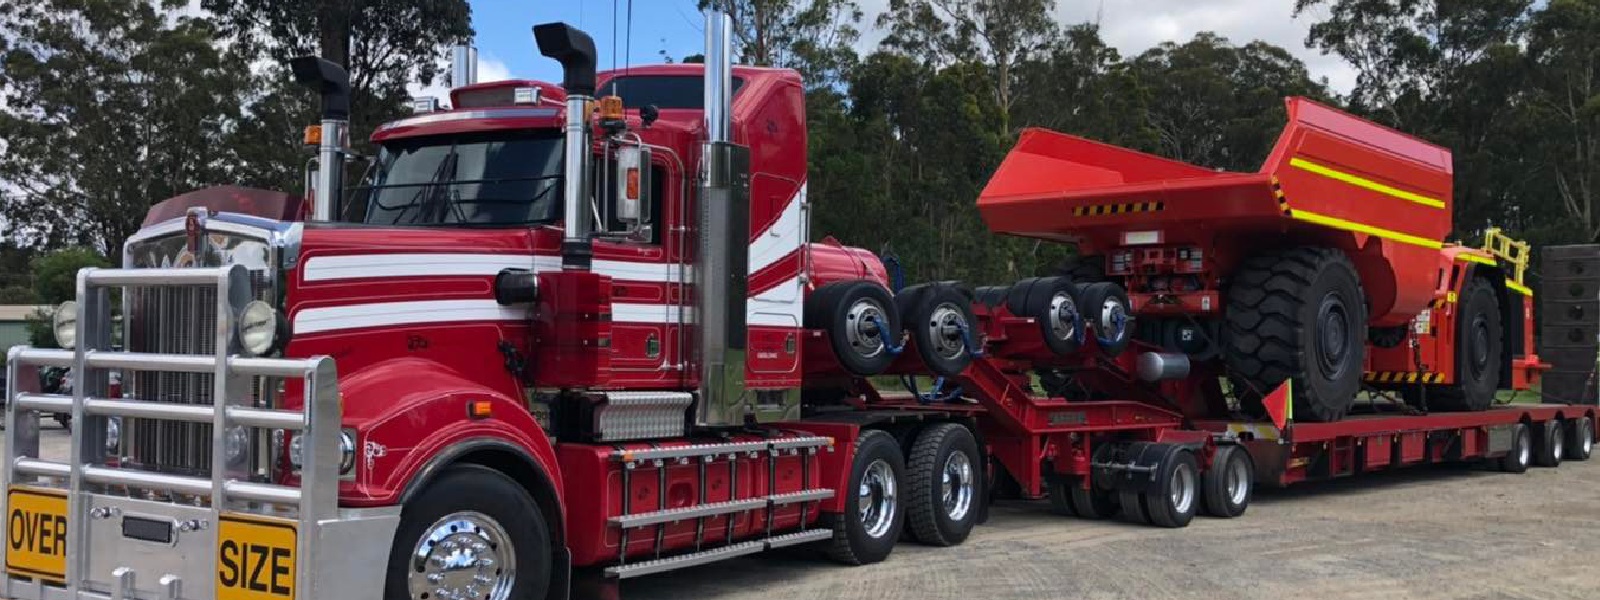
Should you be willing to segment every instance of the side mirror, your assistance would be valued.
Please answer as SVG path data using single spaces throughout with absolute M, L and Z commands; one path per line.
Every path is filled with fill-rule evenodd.
M 635 144 L 626 144 L 617 147 L 614 164 L 616 188 L 614 213 L 617 219 L 631 230 L 636 230 L 649 221 L 653 200 L 651 193 L 651 151 L 646 147 Z

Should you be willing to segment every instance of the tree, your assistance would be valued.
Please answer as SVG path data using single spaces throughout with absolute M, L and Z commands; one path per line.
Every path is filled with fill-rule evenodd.
M 856 59 L 853 45 L 859 37 L 857 26 L 864 15 L 854 0 L 698 0 L 700 10 L 716 9 L 732 16 L 734 45 L 740 63 L 747 64 L 791 68 L 800 72 L 809 90 L 829 85 L 839 80 Z
M 1543 134 L 1526 136 L 1551 178 L 1566 214 L 1582 227 L 1581 241 L 1600 241 L 1600 147 L 1600 0 L 1553 0 L 1532 18 L 1528 55 L 1534 68 L 1530 97 L 1527 103 L 1528 123 L 1531 129 Z
M 136 0 L 46 0 L 30 3 L 8 3 L 0 11 L 0 49 L 8 107 L 0 108 L 0 178 L 19 190 L 0 210 L 21 237 L 39 246 L 87 245 L 118 254 L 121 241 L 137 229 L 151 203 L 222 179 L 227 153 L 219 151 L 225 128 L 239 116 L 238 94 L 249 66 L 245 56 L 219 46 L 220 32 L 206 19 L 176 14 L 183 1 L 167 0 L 158 5 Z
M 71 247 L 40 255 L 34 259 L 32 267 L 35 282 L 34 291 L 40 303 L 55 305 L 76 298 L 77 273 L 83 268 L 111 266 L 108 260 L 93 249 L 85 247 Z

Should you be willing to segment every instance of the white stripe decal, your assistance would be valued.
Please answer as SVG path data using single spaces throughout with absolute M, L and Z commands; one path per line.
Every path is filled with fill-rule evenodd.
M 375 254 L 320 256 L 309 259 L 304 268 L 305 281 L 327 281 L 351 279 L 457 276 L 490 276 L 508 268 L 532 269 L 536 271 L 560 271 L 561 259 L 557 256 L 532 256 L 497 254 L 418 253 L 414 254 Z M 592 264 L 592 271 L 621 280 L 680 284 L 693 268 L 675 264 L 631 261 L 595 260 Z
M 802 184 L 794 197 L 790 198 L 777 220 L 751 243 L 749 250 L 748 270 L 751 275 L 776 262 L 799 248 L 801 244 L 801 207 L 806 198 L 806 184 Z
M 802 296 L 799 292 L 801 285 L 799 278 L 795 277 L 785 281 L 764 292 L 751 298 L 747 308 L 748 325 L 794 328 L 801 327 L 803 310 Z
M 531 318 L 527 307 L 503 307 L 493 300 L 445 300 L 427 301 L 388 302 L 305 309 L 295 314 L 292 333 L 299 335 L 341 330 L 416 324 L 469 322 L 476 321 L 521 321 Z M 692 314 L 692 309 L 670 305 L 638 304 L 612 304 L 612 322 L 635 323 L 676 324 L 681 314 Z

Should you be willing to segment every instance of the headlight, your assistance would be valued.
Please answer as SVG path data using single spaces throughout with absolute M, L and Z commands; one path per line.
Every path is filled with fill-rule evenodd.
M 278 311 L 264 301 L 257 300 L 249 303 L 240 311 L 237 327 L 237 333 L 243 350 L 251 355 L 260 356 L 271 352 L 278 342 L 279 326 Z
M 64 349 L 74 349 L 76 340 L 76 301 L 66 301 L 56 308 L 52 322 L 53 332 L 57 345 Z
M 346 429 L 340 431 L 340 450 L 341 454 L 339 468 L 340 474 L 348 474 L 353 470 L 355 459 L 355 437 L 354 430 Z M 296 471 L 303 466 L 303 442 L 304 436 L 297 432 L 290 435 L 290 439 L 288 452 L 291 465 Z
M 234 426 L 227 430 L 224 438 L 225 460 L 230 465 L 238 465 L 246 458 L 249 445 L 249 435 L 245 428 L 240 426 Z

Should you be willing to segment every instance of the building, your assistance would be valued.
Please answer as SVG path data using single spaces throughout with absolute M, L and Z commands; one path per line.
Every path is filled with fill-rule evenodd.
M 40 305 L 0 305 L 0 355 L 15 345 L 28 343 L 27 320 L 36 312 L 41 311 L 48 313 L 52 307 Z

